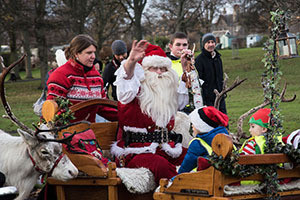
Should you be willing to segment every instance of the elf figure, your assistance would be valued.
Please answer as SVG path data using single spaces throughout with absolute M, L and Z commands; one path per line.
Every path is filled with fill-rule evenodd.
M 240 150 L 240 154 L 242 155 L 257 154 L 264 154 L 265 138 L 265 134 L 269 131 L 268 127 L 270 119 L 270 115 L 271 109 L 269 108 L 264 108 L 260 109 L 251 116 L 249 122 L 249 127 L 250 125 L 249 131 L 252 137 L 245 141 Z M 282 139 L 278 137 L 279 141 L 282 141 Z

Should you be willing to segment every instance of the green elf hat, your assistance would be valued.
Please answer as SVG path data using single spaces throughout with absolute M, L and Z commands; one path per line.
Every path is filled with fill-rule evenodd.
M 270 119 L 270 116 L 269 116 L 271 109 L 269 108 L 264 108 L 260 109 L 256 112 L 250 117 L 249 123 L 256 124 L 262 127 L 268 128 L 269 123 Z

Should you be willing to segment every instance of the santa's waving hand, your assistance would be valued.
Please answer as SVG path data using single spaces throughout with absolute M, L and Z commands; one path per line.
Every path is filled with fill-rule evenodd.
M 148 43 L 146 40 L 142 40 L 138 42 L 136 41 L 138 40 L 134 40 L 132 44 L 132 46 L 130 54 L 124 66 L 125 72 L 126 70 L 127 78 L 127 79 L 131 79 L 133 75 L 134 71 L 135 65 L 138 61 L 144 58 L 145 54 L 145 50 L 147 49 Z

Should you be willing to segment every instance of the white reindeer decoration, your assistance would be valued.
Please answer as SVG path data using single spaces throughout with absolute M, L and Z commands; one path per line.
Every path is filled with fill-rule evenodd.
M 6 181 L 5 185 L 15 186 L 18 190 L 19 194 L 16 200 L 22 200 L 28 197 L 40 175 L 45 174 L 64 181 L 71 179 L 76 178 L 78 173 L 78 169 L 73 164 L 68 157 L 62 153 L 62 147 L 60 143 L 65 143 L 66 139 L 57 140 L 55 136 L 47 126 L 43 125 L 35 131 L 28 128 L 15 117 L 11 111 L 4 94 L 4 80 L 9 71 L 23 60 L 25 55 L 16 62 L 6 68 L 1 61 L 3 67 L 3 71 L 0 77 L 0 89 L 1 99 L 8 117 L 21 128 L 17 130 L 21 137 L 11 136 L 0 129 L 0 171 L 6 175 Z M 70 136 L 67 140 L 71 140 Z M 61 129 L 56 129 L 57 131 Z

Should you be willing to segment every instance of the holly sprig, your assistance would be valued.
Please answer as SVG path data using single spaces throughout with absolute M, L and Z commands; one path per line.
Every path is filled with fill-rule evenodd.
M 59 126 L 66 125 L 70 123 L 70 121 L 75 119 L 74 113 L 68 108 L 73 104 L 69 101 L 70 100 L 65 98 L 59 97 L 55 98 L 55 100 L 58 105 L 58 112 L 55 114 L 54 121 L 55 126 Z

